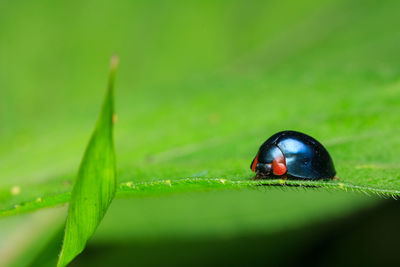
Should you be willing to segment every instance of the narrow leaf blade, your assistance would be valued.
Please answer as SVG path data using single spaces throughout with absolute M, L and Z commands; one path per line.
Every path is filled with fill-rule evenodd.
M 114 197 L 116 189 L 116 163 L 113 139 L 113 118 L 114 114 L 113 99 L 113 86 L 115 73 L 118 61 L 117 57 L 114 56 L 111 61 L 111 66 L 109 83 L 102 109 L 93 133 L 85 152 L 79 170 L 71 195 L 64 237 L 63 246 L 59 258 L 58 266 L 65 266 L 84 250 L 87 240 L 92 236 L 107 210 Z

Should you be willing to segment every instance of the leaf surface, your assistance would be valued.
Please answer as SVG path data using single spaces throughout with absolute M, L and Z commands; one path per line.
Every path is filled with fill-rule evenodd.
M 118 152 L 118 198 L 132 198 L 132 219 L 138 227 L 119 229 L 120 219 L 109 216 L 106 234 L 111 238 L 118 229 L 121 239 L 128 233 L 145 235 L 158 228 L 179 230 L 176 218 L 197 218 L 199 210 L 216 214 L 203 229 L 205 233 L 227 221 L 238 226 L 238 234 L 267 227 L 267 215 L 243 206 L 244 216 L 233 216 L 236 211 L 229 200 L 238 198 L 234 203 L 262 203 L 265 213 L 291 209 L 293 213 L 268 214 L 278 223 L 286 219 L 296 225 L 297 212 L 305 211 L 304 207 L 281 202 L 295 194 L 292 189 L 305 191 L 310 204 L 339 191 L 359 191 L 369 195 L 398 196 L 400 188 L 400 117 L 399 113 L 400 99 L 400 32 L 398 28 L 399 1 L 354 0 L 258 1 L 199 1 L 195 2 L 175 0 L 168 4 L 122 0 L 96 5 L 78 4 L 74 1 L 58 3 L 9 1 L 3 2 L 0 32 L 9 41 L 0 43 L 0 215 L 13 215 L 69 202 L 78 164 L 101 99 L 97 89 L 105 83 L 105 55 L 117 50 L 125 61 L 119 77 L 120 92 L 117 99 L 119 121 L 115 128 L 116 148 Z M 340 181 L 313 183 L 293 182 L 285 188 L 279 181 L 267 181 L 282 193 L 257 192 L 261 188 L 249 179 L 253 176 L 249 166 L 259 147 L 267 138 L 278 131 L 291 129 L 305 132 L 320 141 L 331 153 Z M 176 193 L 191 194 L 193 210 L 183 196 L 174 202 L 171 211 L 148 216 L 154 227 L 142 216 L 136 217 L 133 212 L 139 210 L 143 215 L 157 205 L 159 197 L 174 198 Z M 319 209 L 308 212 L 323 217 L 331 207 L 321 203 Z M 197 223 L 186 227 L 187 236 L 199 230 Z M 245 221 L 261 216 L 259 228 Z M 312 194 L 314 185 L 323 187 L 324 195 Z M 197 197 L 197 191 L 209 191 L 210 198 Z M 339 206 L 350 206 L 354 201 L 346 198 Z M 240 198 L 240 190 L 253 189 Z M 57 39 L 61 45 L 42 41 Z M 223 194 L 220 189 L 230 190 L 230 194 Z M 55 69 L 54 57 L 59 63 Z

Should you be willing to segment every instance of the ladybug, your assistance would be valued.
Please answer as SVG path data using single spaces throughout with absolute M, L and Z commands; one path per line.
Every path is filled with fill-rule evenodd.
M 291 179 L 301 179 L 312 180 L 331 179 L 335 178 L 336 173 L 332 159 L 328 152 L 323 145 L 313 138 L 303 133 L 295 131 L 283 131 L 273 135 L 262 144 L 250 167 L 253 172 L 256 172 L 256 179 L 276 178 Z

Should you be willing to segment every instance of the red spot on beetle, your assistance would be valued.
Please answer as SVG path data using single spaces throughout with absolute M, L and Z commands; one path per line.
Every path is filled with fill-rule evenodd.
M 273 174 L 277 176 L 279 176 L 284 175 L 287 171 L 287 169 L 285 159 L 284 157 L 278 157 L 273 160 L 272 165 Z
M 259 153 L 257 153 L 256 157 L 255 157 L 251 166 L 251 169 L 254 173 L 256 171 L 256 167 L 258 163 L 258 157 Z

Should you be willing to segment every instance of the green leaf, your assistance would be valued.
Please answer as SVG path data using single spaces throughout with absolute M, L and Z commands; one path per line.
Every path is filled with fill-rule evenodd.
M 241 181 L 219 178 L 212 179 L 206 178 L 187 178 L 189 179 L 169 180 L 160 180 L 148 182 L 136 183 L 132 181 L 124 182 L 119 184 L 116 193 L 116 198 L 135 198 L 147 196 L 151 196 L 166 195 L 178 193 L 233 189 L 255 189 L 260 186 L 280 187 L 286 189 L 290 187 L 306 188 L 319 188 L 325 190 L 330 190 L 359 193 L 370 196 L 398 199 L 400 198 L 400 190 L 388 189 L 377 189 L 372 187 L 356 185 L 333 181 L 307 181 L 285 180 L 249 180 Z M 21 203 L 15 207 L 8 209 L 0 209 L 0 218 L 23 213 L 30 212 L 44 208 L 51 207 L 68 203 L 70 197 L 70 193 L 63 194 L 45 197 L 39 202 L 34 200 Z
M 278 225 L 286 219 L 297 225 L 297 212 L 307 211 L 302 205 L 281 204 L 282 199 L 290 199 L 295 190 L 305 191 L 310 207 L 326 195 L 340 194 L 340 190 L 355 191 L 398 196 L 400 189 L 399 133 L 400 129 L 400 64 L 398 18 L 399 0 L 387 0 L 384 4 L 375 0 L 358 1 L 330 0 L 290 1 L 284 5 L 279 0 L 257 1 L 250 5 L 245 1 L 175 1 L 171 4 L 121 0 L 93 5 L 78 5 L 73 1 L 54 2 L 51 6 L 45 1 L 5 1 L 2 5 L 0 36 L 7 36 L 7 42 L 0 42 L 0 213 L 8 216 L 68 202 L 82 152 L 102 97 L 97 93 L 105 81 L 104 56 L 115 50 L 124 56 L 124 67 L 118 80 L 121 90 L 117 99 L 119 122 L 115 128 L 119 187 L 115 197 L 132 198 L 132 221 L 137 223 L 135 227 L 118 228 L 120 221 L 107 212 L 108 220 L 113 221 L 104 233 L 113 238 L 117 230 L 122 240 L 128 232 L 142 235 L 155 233 L 154 228 L 163 228 L 166 236 L 172 228 L 179 232 L 178 218 L 199 218 L 199 210 L 214 212 L 219 216 L 206 217 L 208 224 L 201 229 L 206 233 L 227 221 L 237 225 L 237 235 L 259 228 L 245 221 L 271 215 Z M 259 186 L 253 185 L 249 165 L 261 143 L 274 133 L 286 129 L 298 130 L 311 135 L 325 145 L 332 156 L 340 181 L 321 184 L 326 194 L 312 194 L 314 188 L 274 187 L 281 194 L 258 193 Z M 325 217 L 331 206 L 323 204 L 306 214 Z M 243 208 L 244 215 L 233 216 L 237 210 L 230 199 L 236 199 L 235 203 L 247 203 L 252 209 Z M 173 203 L 169 202 L 178 193 L 194 195 L 191 204 L 183 196 Z M 187 236 L 199 230 L 199 224 L 187 225 Z M 159 198 L 165 199 L 165 206 L 171 206 L 171 211 L 160 208 L 157 202 Z M 253 208 L 254 202 L 264 206 L 265 215 Z M 353 205 L 350 198 L 336 207 Z M 208 191 L 209 198 L 203 199 L 198 191 Z M 152 207 L 157 207 L 162 213 L 151 215 Z M 254 188 L 240 198 L 240 191 Z M 130 211 L 121 208 L 122 218 Z M 229 194 L 220 193 L 222 188 L 233 192 Z M 95 235 L 101 232 L 105 218 Z M 146 222 L 148 212 L 153 220 Z
M 79 169 L 78 176 L 72 190 L 62 250 L 59 259 L 58 266 L 65 266 L 84 250 L 87 241 L 92 236 L 105 214 L 110 204 L 114 197 L 116 189 L 116 163 L 113 139 L 113 116 L 114 118 L 113 95 L 114 78 L 118 60 L 115 55 L 111 60 L 111 67 L 109 83 L 103 106 L 94 131 L 87 147 Z
M 277 131 L 288 129 L 299 130 L 311 135 L 323 143 L 332 155 L 341 182 L 380 190 L 400 191 L 398 145 L 400 92 L 398 47 L 400 43 L 399 32 L 395 25 L 400 2 L 392 0 L 383 5 L 370 0 L 361 8 L 356 3 L 345 1 L 310 1 L 306 4 L 291 1 L 289 10 L 277 1 L 273 4 L 262 4 L 245 12 L 242 20 L 237 16 L 245 5 L 241 2 L 215 4 L 208 2 L 193 4 L 177 1 L 188 13 L 171 9 L 170 14 L 177 18 L 163 28 L 155 27 L 150 31 L 144 26 L 163 19 L 156 14 L 164 13 L 166 6 L 123 2 L 113 6 L 115 12 L 106 18 L 119 23 L 118 32 L 112 27 L 104 29 L 117 37 L 106 40 L 98 24 L 82 17 L 79 29 L 68 23 L 68 11 L 75 8 L 72 3 L 60 3 L 56 14 L 43 3 L 34 7 L 38 12 L 23 14 L 27 21 L 46 20 L 56 22 L 43 24 L 43 38 L 55 38 L 48 33 L 58 32 L 55 25 L 68 29 L 71 35 L 58 35 L 67 44 L 71 36 L 82 36 L 88 31 L 92 32 L 90 49 L 54 47 L 48 41 L 42 50 L 65 55 L 63 67 L 72 75 L 67 79 L 45 59 L 26 62 L 31 50 L 27 41 L 22 50 L 16 46 L 5 47 L 4 62 L 17 62 L 0 73 L 6 75 L 1 81 L 0 114 L 0 210 L 23 209 L 24 203 L 33 203 L 39 198 L 38 208 L 55 204 L 46 201 L 51 198 L 63 203 L 68 201 L 81 151 L 87 140 L 87 132 L 98 101 L 92 97 L 102 82 L 99 60 L 114 46 L 128 57 L 120 82 L 125 86 L 118 103 L 120 122 L 116 131 L 118 143 L 119 182 L 146 182 L 194 178 L 220 178 L 246 182 L 252 175 L 248 167 L 260 144 Z M 1 33 L 17 32 L 16 36 L 30 36 L 33 30 L 23 27 L 16 29 L 12 22 L 15 9 L 11 3 L 3 6 L 7 12 Z M 60 101 L 48 101 L 55 84 L 59 85 Z M 107 6 L 93 7 L 97 19 L 108 13 Z M 181 14 L 197 14 L 194 10 L 203 11 L 188 22 Z M 226 22 L 219 15 L 224 10 L 233 10 Z M 83 114 L 76 107 L 77 103 L 83 103 L 89 112 Z M 126 26 L 138 21 L 142 26 L 133 30 Z M 198 35 L 198 25 L 211 30 Z M 241 27 L 228 21 L 247 21 Z M 39 75 L 35 69 L 43 69 L 50 75 Z M 146 41 L 139 39 L 144 31 L 148 32 Z M 19 194 L 11 193 L 14 186 L 21 189 Z M 134 10 L 139 13 L 126 15 L 125 10 Z M 232 36 L 243 36 L 233 44 Z M 78 84 L 84 81 L 85 92 Z M 134 86 L 140 90 L 126 90 Z

